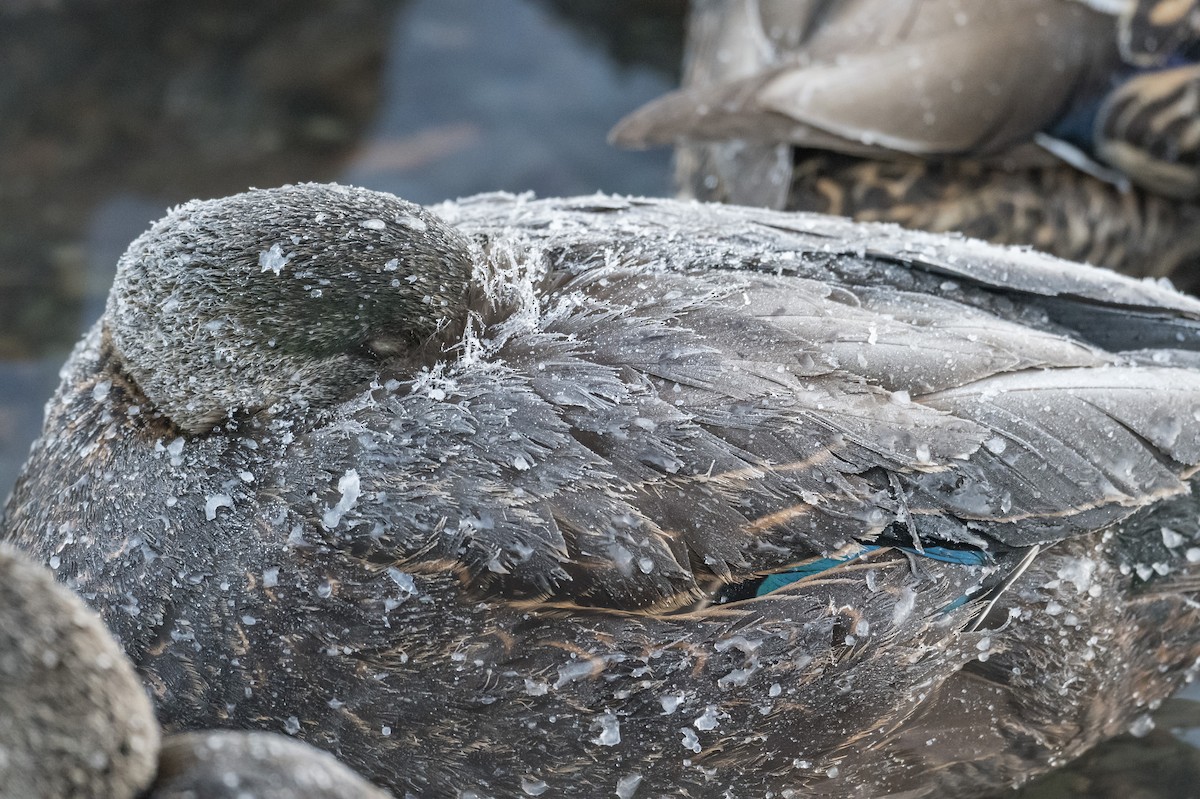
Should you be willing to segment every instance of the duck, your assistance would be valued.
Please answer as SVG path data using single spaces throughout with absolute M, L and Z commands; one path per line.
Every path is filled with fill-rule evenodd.
M 132 799 L 153 779 L 159 746 L 159 730 L 148 695 L 120 647 L 107 632 L 99 617 L 74 595 L 56 583 L 48 570 L 37 565 L 10 546 L 0 546 L 0 719 L 0 796 L 37 799 L 92 798 Z
M 609 140 L 626 148 L 679 144 L 676 177 L 684 197 L 821 212 L 933 231 L 953 231 L 999 243 L 1018 244 L 1140 276 L 1166 277 L 1194 292 L 1198 278 L 1200 173 L 1195 142 L 1200 141 L 1200 66 L 1196 62 L 1200 13 L 1195 2 L 1032 0 L 998 3 L 983 0 L 844 0 L 834 3 L 781 3 L 764 0 L 716 0 L 692 5 L 684 86 L 634 111 L 613 128 Z
M 214 728 L 280 733 L 317 747 L 399 797 L 973 796 L 1011 788 L 1138 724 L 1200 664 L 1200 491 L 1200 302 L 1164 286 L 1022 250 L 828 216 L 665 199 L 481 195 L 425 209 L 384 192 L 332 184 L 298 184 L 182 204 L 152 226 L 121 256 L 104 315 L 73 351 L 5 513 L 6 538 L 41 559 L 103 616 L 150 689 L 167 734 Z
M 160 755 L 158 771 L 146 799 L 246 799 L 391 799 L 391 794 L 367 782 L 329 754 L 280 733 L 232 730 L 208 730 L 176 734 L 165 739 Z
M 271 733 L 210 730 L 162 738 L 152 703 L 140 678 L 99 617 L 80 598 L 55 581 L 52 572 L 9 545 L 0 545 L 0 719 L 0 796 L 25 799 L 235 799 L 252 794 L 260 799 L 384 799 L 390 795 L 364 781 L 329 755 L 293 739 Z

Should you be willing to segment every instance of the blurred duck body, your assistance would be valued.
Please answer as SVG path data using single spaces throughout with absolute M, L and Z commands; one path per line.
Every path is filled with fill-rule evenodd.
M 831 2 L 786 2 L 782 0 L 697 0 L 692 10 L 684 87 L 631 114 L 614 129 L 612 140 L 627 147 L 680 143 L 677 175 L 683 194 L 703 199 L 830 213 L 936 231 L 957 231 L 999 243 L 1018 244 L 1137 275 L 1171 276 L 1181 287 L 1192 288 L 1200 245 L 1200 213 L 1195 202 L 1200 185 L 1200 68 L 1195 63 L 1198 16 L 1190 2 L 1082 2 L 1078 0 L 835 0 Z

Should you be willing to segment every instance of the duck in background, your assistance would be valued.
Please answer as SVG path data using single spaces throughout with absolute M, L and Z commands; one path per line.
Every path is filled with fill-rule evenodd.
M 457 797 L 973 796 L 1017 784 L 1136 724 L 1195 669 L 1200 653 L 1200 491 L 1200 300 L 1038 253 L 831 217 L 667 200 L 471 198 L 430 211 L 381 192 L 310 183 L 183 205 L 156 224 L 122 256 L 105 315 L 73 353 L 6 512 L 7 537 L 48 562 L 104 616 L 151 687 L 169 732 L 226 726 L 292 733 L 403 795 Z
M 387 794 L 367 784 L 331 757 L 304 744 L 275 734 L 212 731 L 173 736 L 162 741 L 149 697 L 133 667 L 95 612 L 53 579 L 52 574 L 11 547 L 0 545 L 0 797 L 7 799 L 231 799 L 253 795 L 257 799 L 386 799 Z
M 1167 276 L 1184 289 L 1200 288 L 1200 66 L 1195 64 L 1200 15 L 1188 0 L 779 0 L 695 0 L 690 21 L 684 87 L 632 113 L 612 130 L 612 141 L 631 148 L 678 143 L 677 178 L 683 194 L 701 199 L 830 213 L 933 231 L 954 231 L 1000 243 L 1031 245 L 1044 251 L 1135 275 Z
M 149 698 L 133 668 L 96 614 L 66 589 L 56 584 L 49 570 L 34 564 L 11 547 L 0 546 L 0 797 L 46 799 L 63 797 L 133 799 L 154 777 L 161 736 Z

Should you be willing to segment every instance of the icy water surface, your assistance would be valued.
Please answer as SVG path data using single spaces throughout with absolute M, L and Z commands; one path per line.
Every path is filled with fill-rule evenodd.
M 236 5 L 203 0 L 186 3 L 62 3 L 57 10 L 36 10 L 37 3 L 0 2 L 0 494 L 6 494 L 40 425 L 41 410 L 70 346 L 100 313 L 117 258 L 128 242 L 173 203 L 291 181 L 336 180 L 389 191 L 421 203 L 497 189 L 555 195 L 607 192 L 658 195 L 670 193 L 669 152 L 629 153 L 607 148 L 604 133 L 621 115 L 676 83 L 685 0 L 378 0 L 334 4 L 307 0 Z M 1200 783 L 1198 711 L 1178 701 L 1165 707 L 1150 734 L 1115 745 L 1026 791 L 1040 799 L 1074 796 L 1189 797 Z

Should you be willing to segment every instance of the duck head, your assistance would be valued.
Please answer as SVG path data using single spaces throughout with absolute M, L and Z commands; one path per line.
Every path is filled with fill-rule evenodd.
M 221 200 L 195 201 L 179 206 L 137 239 L 122 256 L 105 312 L 105 331 L 124 369 L 158 410 L 188 433 L 203 433 L 226 419 L 268 410 L 320 408 L 377 372 L 379 359 L 401 357 L 464 316 L 473 261 L 467 241 L 444 222 L 421 207 L 384 193 L 333 185 L 308 184 L 248 192 Z

